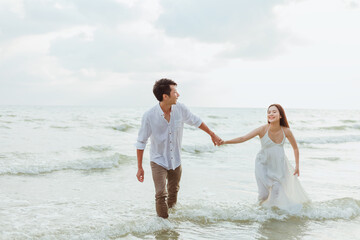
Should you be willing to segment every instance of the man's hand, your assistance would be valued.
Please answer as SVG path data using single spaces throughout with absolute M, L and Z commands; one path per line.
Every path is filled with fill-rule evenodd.
M 213 133 L 209 136 L 211 136 L 211 139 L 214 144 L 214 146 L 220 146 L 222 141 L 224 141 L 214 133 Z
M 144 180 L 144 172 L 143 168 L 139 168 L 137 173 L 136 176 L 139 182 L 143 182 Z
M 222 141 L 221 138 L 218 137 L 215 133 L 210 130 L 204 122 L 203 121 L 199 127 L 199 128 L 205 132 L 210 135 L 211 139 L 215 146 L 219 146 L 220 142 Z

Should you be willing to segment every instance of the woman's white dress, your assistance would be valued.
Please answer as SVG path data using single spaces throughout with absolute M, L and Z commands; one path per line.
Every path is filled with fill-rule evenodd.
M 285 154 L 283 146 L 286 139 L 283 129 L 283 141 L 279 144 L 273 142 L 268 135 L 268 129 L 265 135 L 261 139 L 261 149 L 256 158 L 255 165 L 255 172 L 258 188 L 259 195 L 258 198 L 261 204 L 266 207 L 271 207 L 275 206 L 281 209 L 286 210 L 291 212 L 300 210 L 302 207 L 302 203 L 310 201 L 306 193 L 303 189 L 298 179 L 298 175 L 293 175 L 294 171 Z

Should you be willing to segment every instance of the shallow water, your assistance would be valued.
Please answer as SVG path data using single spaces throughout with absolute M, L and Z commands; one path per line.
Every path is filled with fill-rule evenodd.
M 288 110 L 287 113 L 291 128 L 298 142 L 300 150 L 300 181 L 313 202 L 297 213 L 289 213 L 276 209 L 266 209 L 257 205 L 257 188 L 254 173 L 254 159 L 260 148 L 259 139 L 254 139 L 242 144 L 217 147 L 213 147 L 208 136 L 200 130 L 185 125 L 182 154 L 183 170 L 178 205 L 171 212 L 168 221 L 156 217 L 154 205 L 154 190 L 149 163 L 148 147 L 145 152 L 144 166 L 145 172 L 145 183 L 139 183 L 136 179 L 136 161 L 134 145 L 142 114 L 147 108 L 63 107 L 3 107 L 0 111 L 0 239 L 359 239 L 360 207 L 360 111 L 324 110 Z M 240 136 L 265 123 L 266 109 L 244 109 L 190 108 L 224 139 Z M 285 150 L 291 163 L 295 162 L 290 144 L 286 142 Z

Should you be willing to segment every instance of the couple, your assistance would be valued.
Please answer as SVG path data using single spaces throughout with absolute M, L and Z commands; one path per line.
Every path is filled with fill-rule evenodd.
M 268 109 L 268 124 L 262 126 L 254 130 L 245 136 L 226 141 L 224 141 L 208 128 L 206 124 L 198 117 L 192 114 L 186 106 L 177 102 L 179 95 L 176 88 L 177 84 L 173 81 L 169 79 L 161 79 L 156 81 L 153 88 L 153 92 L 159 103 L 144 114 L 136 143 L 137 152 L 138 170 L 136 176 L 140 182 L 144 182 L 144 171 L 142 167 L 143 154 L 148 138 L 151 137 L 150 159 L 153 179 L 155 187 L 156 211 L 158 216 L 164 218 L 168 218 L 168 209 L 173 207 L 177 201 L 177 196 L 180 186 L 181 172 L 182 172 L 180 155 L 183 130 L 184 123 L 197 127 L 209 134 L 214 145 L 219 146 L 225 144 L 242 143 L 256 136 L 260 137 L 262 147 L 256 158 L 256 164 L 255 171 L 259 194 L 258 196 L 260 204 L 270 207 L 275 206 L 284 209 L 301 206 L 301 203 L 307 202 L 308 198 L 295 175 L 299 175 L 299 153 L 295 139 L 289 128 L 284 110 L 280 105 L 276 104 L 271 105 Z M 296 166 L 295 170 L 293 170 L 284 153 L 283 145 L 285 141 L 287 137 L 294 150 Z

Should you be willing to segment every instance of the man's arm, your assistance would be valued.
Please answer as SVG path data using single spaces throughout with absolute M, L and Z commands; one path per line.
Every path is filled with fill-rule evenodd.
M 207 125 L 206 125 L 203 121 L 199 127 L 199 128 L 210 135 L 211 139 L 215 146 L 219 146 L 222 140 L 221 138 L 217 136 L 214 132 L 209 129 Z
M 142 163 L 144 150 L 138 149 L 137 150 L 137 157 L 138 167 L 138 171 L 136 175 L 138 180 L 138 181 L 143 182 L 144 180 L 144 171 L 142 167 Z
M 219 146 L 220 142 L 222 141 L 215 133 L 210 130 L 204 122 L 198 117 L 190 112 L 190 111 L 185 105 L 181 104 L 178 105 L 181 107 L 184 120 L 184 122 L 188 124 L 193 126 L 198 127 L 204 131 L 209 134 L 215 146 Z
M 140 128 L 136 145 L 137 153 L 138 170 L 136 175 L 138 180 L 138 181 L 143 182 L 144 180 L 144 171 L 142 167 L 143 156 L 147 141 L 151 134 L 151 129 L 149 124 L 147 120 L 147 116 L 145 113 L 142 119 L 142 121 L 141 128 Z

